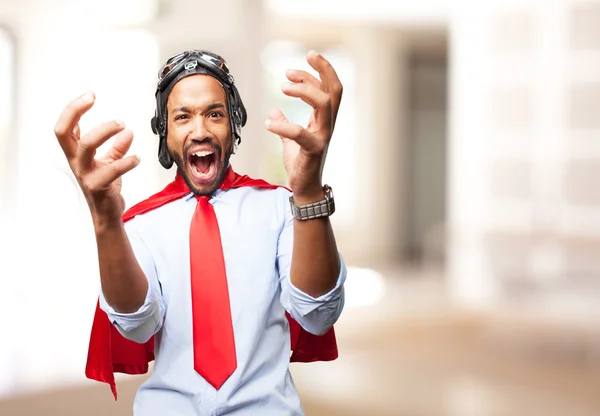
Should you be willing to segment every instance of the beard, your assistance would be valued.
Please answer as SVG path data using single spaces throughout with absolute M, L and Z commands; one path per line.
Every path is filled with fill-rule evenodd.
M 191 168 L 189 160 L 187 158 L 188 150 L 195 144 L 191 143 L 186 148 L 183 154 L 187 156 L 184 162 L 182 155 L 174 151 L 170 147 L 168 150 L 170 155 L 177 167 L 177 172 L 183 179 L 189 188 L 195 195 L 202 196 L 212 196 L 222 183 L 229 167 L 230 158 L 233 152 L 231 147 L 224 153 L 224 157 L 222 158 L 223 152 L 221 146 L 217 143 L 214 144 L 213 148 L 216 154 L 217 154 L 216 163 L 218 163 L 217 170 L 217 174 L 212 184 L 199 188 L 190 176 L 189 172 Z

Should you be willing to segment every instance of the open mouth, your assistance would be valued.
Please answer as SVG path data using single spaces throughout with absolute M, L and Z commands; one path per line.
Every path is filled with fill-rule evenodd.
M 192 173 L 198 182 L 209 182 L 213 180 L 216 175 L 217 169 L 217 153 L 213 150 L 203 150 L 190 154 L 189 161 Z

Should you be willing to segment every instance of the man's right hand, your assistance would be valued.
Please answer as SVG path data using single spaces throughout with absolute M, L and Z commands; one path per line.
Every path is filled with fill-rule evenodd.
M 55 134 L 64 152 L 70 166 L 82 190 L 90 209 L 96 230 L 100 228 L 120 223 L 125 207 L 125 201 L 121 194 L 122 175 L 136 167 L 140 161 L 138 156 L 125 156 L 132 143 L 133 133 L 125 128 L 123 122 L 115 121 L 103 123 L 90 131 L 81 138 L 79 120 L 94 104 L 95 98 L 94 94 L 90 92 L 74 100 L 65 107 L 55 126 Z M 105 155 L 99 158 L 95 158 L 97 148 L 115 135 L 114 143 Z

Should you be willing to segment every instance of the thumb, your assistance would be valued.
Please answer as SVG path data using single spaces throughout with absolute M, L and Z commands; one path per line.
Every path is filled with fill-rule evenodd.
M 289 123 L 287 119 L 280 109 L 276 108 L 274 108 L 269 111 L 268 118 L 267 122 L 271 122 L 273 121 L 278 123 Z M 280 134 L 278 134 L 281 140 L 285 142 L 285 141 L 290 140 L 286 137 Z
M 269 115 L 268 115 L 270 120 L 277 121 L 287 121 L 287 119 L 280 109 L 276 108 L 270 110 Z

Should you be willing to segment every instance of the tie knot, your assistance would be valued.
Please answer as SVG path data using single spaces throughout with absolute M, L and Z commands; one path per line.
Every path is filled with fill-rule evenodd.
M 195 195 L 195 198 L 200 202 L 208 202 L 211 197 L 203 195 Z

